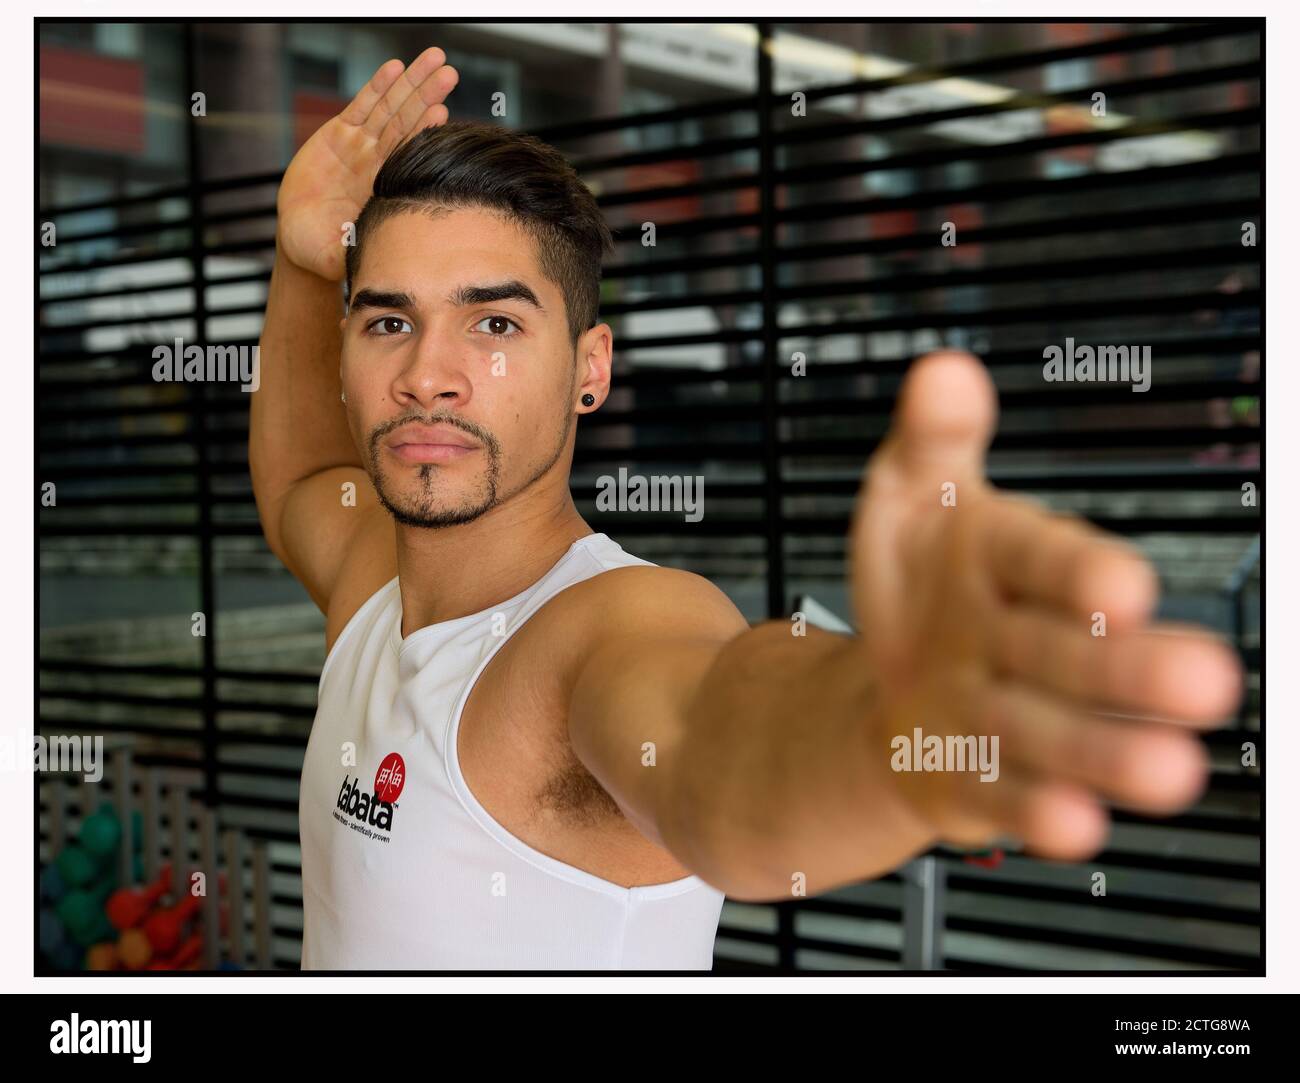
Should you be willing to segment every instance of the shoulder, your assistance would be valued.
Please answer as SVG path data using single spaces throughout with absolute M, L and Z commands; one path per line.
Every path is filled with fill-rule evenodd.
M 748 629 L 748 622 L 724 592 L 705 577 L 683 570 L 650 565 L 630 565 L 607 570 L 565 589 L 543 608 L 553 611 L 548 615 L 576 632 L 586 647 L 594 647 L 615 638 L 667 638 L 728 640 Z

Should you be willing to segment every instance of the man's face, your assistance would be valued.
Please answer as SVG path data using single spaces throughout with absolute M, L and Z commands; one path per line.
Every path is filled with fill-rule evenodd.
M 461 209 L 434 216 L 416 212 L 392 216 L 367 238 L 343 329 L 341 372 L 350 428 L 382 502 L 400 523 L 430 527 L 469 522 L 555 470 L 567 477 L 574 413 L 576 368 L 562 292 L 539 273 L 532 238 L 518 226 L 480 209 Z

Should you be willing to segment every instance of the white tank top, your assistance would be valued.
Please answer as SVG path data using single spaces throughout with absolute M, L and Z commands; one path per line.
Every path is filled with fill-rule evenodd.
M 490 609 L 419 629 L 401 638 L 402 605 L 396 577 L 369 598 L 348 622 L 326 658 L 319 685 L 318 708 L 304 759 L 299 802 L 304 918 L 302 969 L 313 969 L 709 969 L 723 894 L 696 876 L 648 886 L 622 887 L 540 852 L 509 833 L 476 800 L 460 772 L 456 741 L 461 713 L 475 682 L 499 648 L 547 601 L 569 586 L 616 567 L 651 564 L 626 552 L 602 532 L 578 539 L 551 570 L 526 590 Z

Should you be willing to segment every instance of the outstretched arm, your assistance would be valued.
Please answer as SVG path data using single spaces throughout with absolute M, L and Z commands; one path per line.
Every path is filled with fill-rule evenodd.
M 1241 698 L 1242 674 L 1235 652 L 1203 629 L 1154 623 L 1155 572 L 1130 546 L 1079 521 L 993 489 L 984 476 L 984 456 L 997 416 L 993 383 L 975 358 L 947 351 L 917 361 L 904 384 L 890 433 L 871 460 L 855 512 L 849 552 L 858 635 L 847 638 L 815 630 L 795 637 L 788 622 L 770 621 L 744 631 L 705 581 L 665 572 L 609 610 L 573 691 L 570 730 L 575 752 L 641 830 L 698 874 L 736 899 L 788 899 L 796 883 L 812 894 L 883 873 L 939 841 L 979 847 L 1007 835 L 1021 840 L 1030 854 L 1079 861 L 1102 849 L 1108 828 L 1106 802 L 1165 816 L 1194 803 L 1208 778 L 1207 756 L 1194 731 L 1222 723 Z M 993 763 L 949 759 L 982 747 Z M 913 770 L 925 749 L 938 770 Z M 647 740 L 659 754 L 648 768 L 642 750 Z

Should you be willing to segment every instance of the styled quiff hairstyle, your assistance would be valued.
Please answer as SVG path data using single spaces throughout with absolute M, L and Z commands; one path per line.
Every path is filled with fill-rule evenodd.
M 367 238 L 385 219 L 402 212 L 482 207 L 496 212 L 523 228 L 534 239 L 540 270 L 564 295 L 571 343 L 598 323 L 602 258 L 614 252 L 612 236 L 593 195 L 561 153 L 535 137 L 478 121 L 452 121 L 417 133 L 391 151 L 375 177 L 372 194 L 355 223 L 355 244 L 346 248 L 346 296 L 350 298 Z

